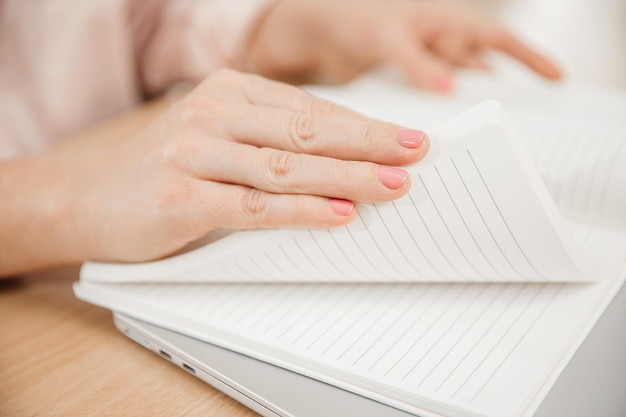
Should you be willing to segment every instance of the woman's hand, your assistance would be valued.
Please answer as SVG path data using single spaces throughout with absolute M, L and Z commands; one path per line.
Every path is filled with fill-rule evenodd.
M 465 8 L 461 5 L 419 0 L 277 0 L 260 24 L 250 44 L 249 59 L 250 70 L 270 77 L 300 82 L 327 82 L 336 83 L 348 81 L 370 67 L 382 63 L 392 63 L 402 69 L 413 84 L 419 87 L 445 92 L 453 87 L 452 69 L 456 67 L 487 68 L 482 55 L 486 50 L 494 49 L 513 57 L 543 76 L 553 79 L 560 78 L 560 73 L 554 64 L 522 43 L 494 21 Z
M 54 211 L 55 231 L 46 237 L 64 256 L 73 255 L 68 261 L 90 260 L 143 261 L 167 255 L 216 228 L 332 227 L 348 223 L 357 215 L 353 202 L 379 202 L 398 198 L 409 190 L 410 180 L 406 171 L 392 166 L 414 163 L 428 152 L 429 140 L 423 133 L 370 119 L 311 95 L 295 87 L 228 70 L 219 70 L 214 73 L 178 104 L 132 140 L 107 148 L 56 155 L 56 177 L 47 179 L 56 183 L 50 196 L 60 208 Z

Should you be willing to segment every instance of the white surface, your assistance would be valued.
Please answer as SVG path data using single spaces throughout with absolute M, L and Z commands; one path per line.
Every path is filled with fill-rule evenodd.
M 466 0 L 499 17 L 524 39 L 554 58 L 563 67 L 566 83 L 614 88 L 622 92 L 626 91 L 626 1 L 622 0 Z M 536 413 L 536 417 L 566 416 L 571 417 L 601 416 L 606 417 L 622 417 L 626 415 L 626 398 L 624 391 L 626 384 L 626 322 L 626 291 L 622 290 L 561 376 L 553 389 Z M 625 126 L 626 119 L 622 119 Z
M 500 19 L 520 37 L 556 61 L 564 71 L 566 81 L 579 84 L 626 88 L 626 1 L 620 0 L 464 0 L 464 2 L 475 5 Z

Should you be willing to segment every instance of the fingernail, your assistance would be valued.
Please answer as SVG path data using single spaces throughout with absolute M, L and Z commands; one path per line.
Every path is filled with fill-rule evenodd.
M 334 213 L 342 216 L 346 216 L 350 215 L 354 208 L 354 203 L 350 201 L 341 199 L 329 199 L 329 203 L 331 208 Z
M 409 175 L 407 171 L 398 168 L 381 166 L 383 167 L 379 167 L 378 176 L 383 185 L 390 189 L 394 190 L 400 188 L 406 181 Z
M 443 74 L 438 76 L 434 79 L 433 84 L 434 88 L 439 91 L 446 92 L 450 91 L 452 88 L 452 79 L 451 75 Z
M 419 148 L 423 142 L 426 133 L 418 130 L 404 129 L 398 132 L 397 137 L 397 141 L 404 147 L 414 149 Z

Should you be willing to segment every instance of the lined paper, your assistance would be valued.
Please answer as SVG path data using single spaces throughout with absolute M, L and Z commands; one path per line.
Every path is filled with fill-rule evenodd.
M 501 106 L 487 100 L 430 132 L 433 148 L 424 161 L 407 168 L 413 178 L 410 193 L 397 201 L 359 206 L 357 219 L 344 227 L 319 230 L 289 230 L 237 232 L 193 252 L 149 264 L 125 265 L 85 264 L 82 275 L 85 279 L 122 282 L 182 280 L 192 282 L 508 282 L 589 281 L 594 279 L 592 272 L 605 267 L 616 258 L 611 252 L 593 251 L 593 258 L 579 248 L 539 176 L 508 128 Z
M 540 174 L 561 212 L 570 219 L 601 225 L 624 231 L 626 231 L 626 155 L 626 127 L 623 123 L 605 122 L 600 124 L 566 118 L 550 125 L 540 118 L 527 116 L 519 118 L 526 127 L 521 138 Z
M 626 97 L 621 92 L 597 88 L 564 84 L 547 86 L 543 84 L 529 85 L 522 89 L 492 74 L 468 73 L 460 73 L 455 94 L 445 98 L 411 89 L 378 76 L 362 78 L 353 84 L 342 87 L 327 87 L 313 86 L 309 89 L 312 93 L 373 117 L 418 129 L 429 131 L 463 109 L 487 97 L 500 101 L 506 109 L 521 140 L 564 216 L 569 219 L 603 225 L 615 229 L 626 230 L 626 173 L 626 128 L 623 122 L 626 117 Z
M 105 285 L 82 281 L 76 288 L 77 295 L 85 300 L 137 317 L 326 381 L 412 412 L 423 409 L 452 416 L 526 416 L 538 404 L 545 381 L 567 361 L 567 351 L 573 354 L 581 329 L 588 329 L 622 282 L 622 273 L 616 272 L 593 284 L 538 283 L 460 284 L 139 284 Z M 609 237 L 617 246 L 624 238 Z M 585 231 L 587 241 L 596 232 Z M 597 235 L 606 242 L 607 236 Z

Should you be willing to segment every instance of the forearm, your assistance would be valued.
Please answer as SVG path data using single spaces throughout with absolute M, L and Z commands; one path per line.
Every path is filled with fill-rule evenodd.
M 72 173 L 72 162 L 60 154 L 49 154 L 17 159 L 0 162 L 0 240 L 0 277 L 7 277 L 45 268 L 78 262 L 86 256 L 86 249 L 78 232 L 79 228 L 76 204 L 72 181 L 72 177 L 80 176 L 79 172 Z

